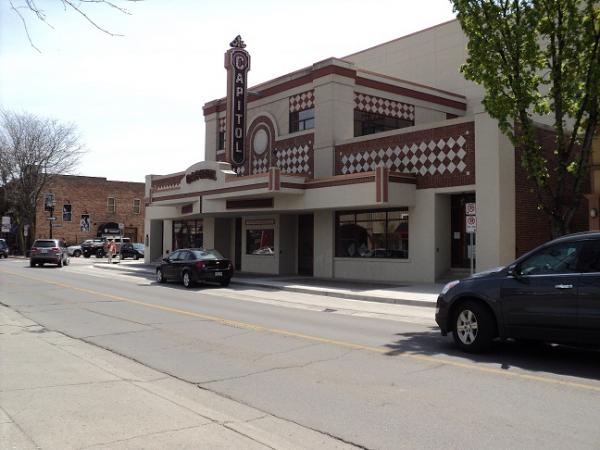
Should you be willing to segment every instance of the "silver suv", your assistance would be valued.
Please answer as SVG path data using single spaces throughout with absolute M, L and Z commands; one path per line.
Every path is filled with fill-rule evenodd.
M 69 264 L 69 259 L 68 250 L 64 242 L 58 239 L 39 239 L 34 242 L 30 252 L 30 266 L 34 267 L 38 265 L 42 266 L 46 263 L 56 264 L 59 267 Z

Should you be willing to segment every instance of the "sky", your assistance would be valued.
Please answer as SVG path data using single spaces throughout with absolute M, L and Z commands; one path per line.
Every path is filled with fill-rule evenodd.
M 100 26 L 119 36 L 111 36 L 96 29 L 81 16 L 62 7 L 60 0 L 36 0 L 45 13 L 50 27 L 23 10 L 31 38 L 38 51 L 30 43 L 20 18 L 9 9 L 9 0 L 0 0 L 0 108 L 17 112 L 26 112 L 75 124 L 86 151 L 75 174 L 127 181 L 144 181 L 144 175 L 176 173 L 204 159 L 204 129 L 203 104 L 226 95 L 226 73 L 223 66 L 224 54 L 234 37 L 240 33 L 253 60 L 248 79 L 250 87 L 331 57 L 342 57 L 361 50 L 452 19 L 454 15 L 450 0 L 374 0 L 308 0 L 293 2 L 283 0 L 223 1 L 189 0 L 148 0 L 137 2 L 114 0 L 116 4 L 126 7 L 131 14 L 124 14 L 107 5 L 85 4 L 85 12 Z M 24 0 L 12 0 L 16 6 Z

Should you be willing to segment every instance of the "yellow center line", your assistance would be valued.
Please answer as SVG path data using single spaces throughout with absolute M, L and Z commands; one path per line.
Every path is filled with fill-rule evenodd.
M 56 286 L 106 298 L 177 314 L 196 318 L 232 327 L 286 336 L 329 345 L 381 354 L 390 353 L 389 349 L 370 346 L 304 334 L 282 329 L 268 327 L 206 314 L 149 303 L 129 298 L 57 282 L 29 276 L 5 270 L 0 269 L 0 273 L 8 274 L 23 278 L 42 282 Z M 447 366 L 493 374 L 505 377 L 534 381 L 592 391 L 600 393 L 600 386 L 564 380 L 518 372 L 510 372 L 506 370 L 482 366 L 471 363 L 465 363 L 432 356 L 421 355 L 409 352 L 397 353 L 397 356 L 431 364 L 442 364 Z

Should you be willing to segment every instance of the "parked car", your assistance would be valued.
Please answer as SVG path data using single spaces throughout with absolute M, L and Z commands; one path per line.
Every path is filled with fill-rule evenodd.
M 201 248 L 193 248 L 191 249 L 182 249 L 174 251 L 169 257 L 163 259 L 161 264 L 156 268 L 156 280 L 161 283 L 173 280 L 182 282 L 186 288 L 191 288 L 194 284 L 205 281 L 219 282 L 223 287 L 228 285 L 233 274 L 233 267 L 230 261 L 226 259 L 216 250 L 208 250 Z
M 144 257 L 144 244 L 140 243 L 123 243 L 120 250 L 120 254 L 122 259 L 131 258 L 137 260 Z
M 81 250 L 84 257 L 88 258 L 92 256 L 103 257 L 105 253 L 104 249 L 105 239 L 103 238 L 97 238 L 93 239 L 90 239 L 81 244 Z
M 67 246 L 69 256 L 78 257 L 82 256 L 82 246 L 86 243 L 91 241 L 92 240 L 87 240 L 82 243 L 77 245 Z
M 8 258 L 9 249 L 5 239 L 0 239 L 0 258 L 5 257 L 3 258 Z
M 67 248 L 64 242 L 58 239 L 37 239 L 34 243 L 30 251 L 30 266 L 34 267 L 38 265 L 42 266 L 46 263 L 56 264 L 59 267 L 69 264 L 69 257 Z
M 522 256 L 508 266 L 483 272 L 461 281 L 453 281 L 445 285 L 438 298 L 435 319 L 443 334 L 452 333 L 457 346 L 466 352 L 478 352 L 489 348 L 495 338 L 510 338 L 547 341 L 557 343 L 600 345 L 600 232 L 585 232 L 565 236 L 547 243 Z

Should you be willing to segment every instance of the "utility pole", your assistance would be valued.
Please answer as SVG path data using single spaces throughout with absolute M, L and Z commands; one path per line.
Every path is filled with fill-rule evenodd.
M 53 237 L 53 230 L 54 210 L 54 204 L 53 202 L 50 206 L 50 210 L 49 227 L 49 238 L 52 239 Z

